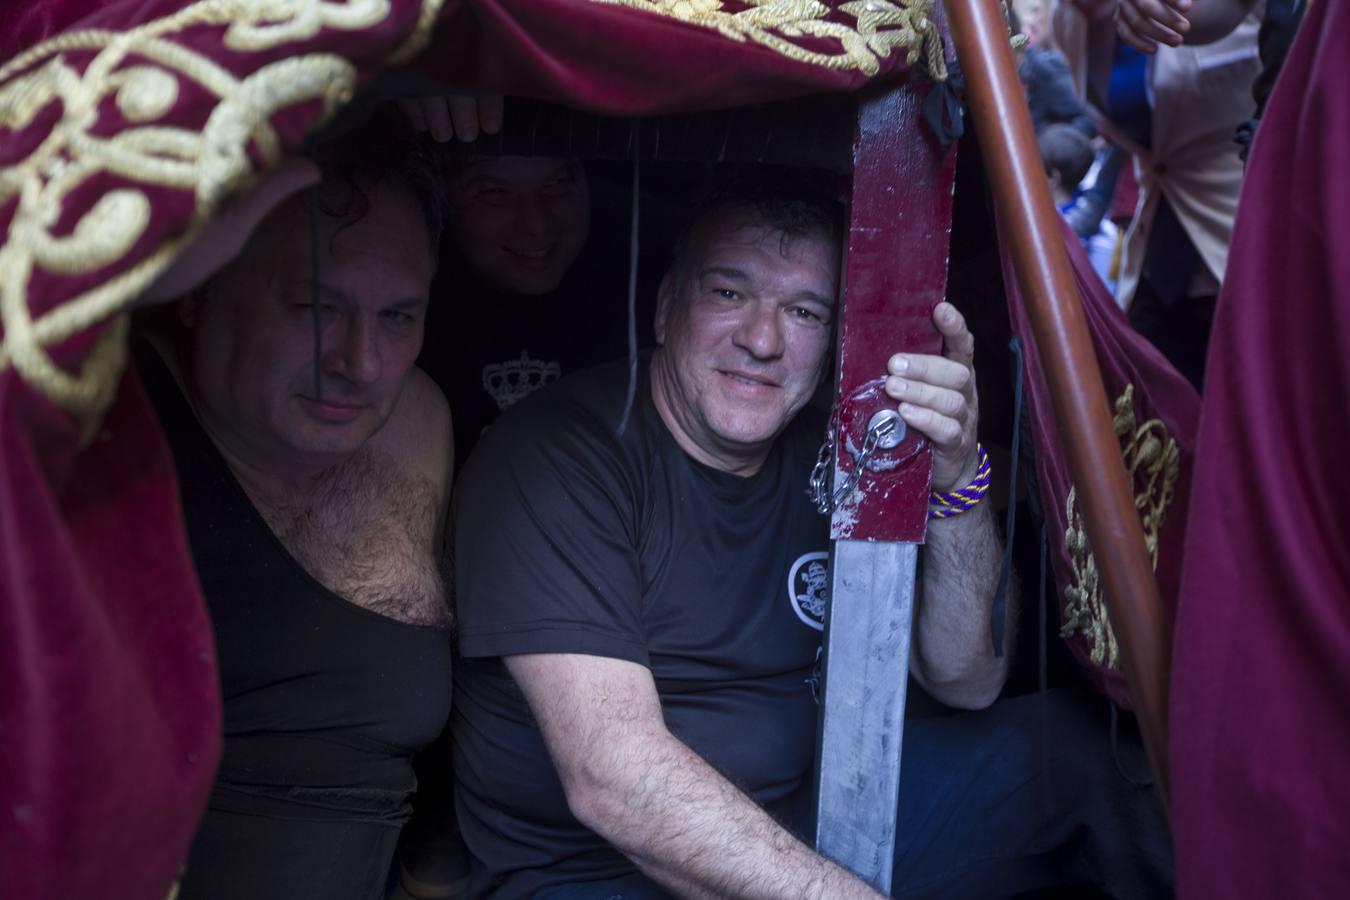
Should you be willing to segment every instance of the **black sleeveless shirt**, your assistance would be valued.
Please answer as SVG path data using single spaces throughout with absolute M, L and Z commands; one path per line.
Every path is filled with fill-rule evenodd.
M 448 719 L 451 681 L 450 637 L 446 630 L 402 623 L 352 604 L 323 587 L 299 565 L 266 524 L 196 419 L 166 367 L 151 348 L 143 347 L 137 358 L 175 457 L 191 551 L 215 630 L 224 709 L 224 750 L 209 808 L 189 856 L 180 897 L 261 900 L 302 897 L 365 900 L 382 897 L 399 830 L 408 817 L 415 785 L 411 756 L 434 741 Z

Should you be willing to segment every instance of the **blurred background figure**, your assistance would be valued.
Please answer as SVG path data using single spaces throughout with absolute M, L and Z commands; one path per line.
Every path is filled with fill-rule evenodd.
M 1018 60 L 1019 75 L 1026 92 L 1034 128 L 1038 134 L 1052 124 L 1069 124 L 1089 138 L 1096 136 L 1097 130 L 1077 91 L 1069 66 L 1062 53 L 1054 45 L 1050 22 L 1050 0 L 1022 0 L 1009 11 L 1010 28 L 1014 34 L 1021 33 L 1028 39 L 1026 45 L 1021 48 Z
M 1054 9 L 1055 38 L 1102 133 L 1120 150 L 1133 156 L 1140 185 L 1138 207 L 1124 240 L 1117 293 L 1133 324 L 1198 388 L 1202 384 L 1206 350 L 1216 297 L 1224 272 L 1242 178 L 1242 164 L 1234 138 L 1235 130 L 1253 114 L 1252 86 L 1258 74 L 1257 42 L 1258 16 L 1247 13 L 1221 33 L 1203 35 L 1211 43 L 1173 46 L 1159 43 L 1151 56 L 1116 36 L 1117 0 L 1070 0 Z M 1104 160 L 1098 178 L 1110 180 L 1125 158 L 1113 153 Z M 1106 182 L 1092 196 L 1096 208 L 1105 209 Z M 1074 222 L 1081 235 L 1092 223 Z
M 1094 162 L 1093 144 L 1082 132 L 1070 125 L 1052 123 L 1038 134 L 1038 144 L 1052 195 L 1058 210 L 1067 218 L 1083 194 L 1082 186 Z M 1080 238 L 1096 272 L 1114 293 L 1115 285 L 1113 267 L 1115 261 L 1118 233 L 1115 225 L 1104 217 L 1098 217 L 1096 231 Z

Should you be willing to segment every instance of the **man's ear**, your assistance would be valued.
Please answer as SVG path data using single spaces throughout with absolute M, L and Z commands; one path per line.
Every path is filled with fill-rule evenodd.
M 677 278 L 672 267 L 664 276 L 658 290 L 658 296 L 654 324 L 654 333 L 657 345 L 664 346 L 668 320 L 671 307 L 675 299 Z

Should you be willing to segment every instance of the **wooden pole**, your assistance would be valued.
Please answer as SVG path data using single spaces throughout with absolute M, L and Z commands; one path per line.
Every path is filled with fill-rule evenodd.
M 1051 199 L 1021 82 L 1012 56 L 1006 22 L 996 0 L 944 0 L 1003 233 L 1009 243 L 1017 278 L 1026 304 L 1088 534 L 1105 586 L 1109 613 L 1120 646 L 1122 663 L 1164 805 L 1168 800 L 1167 723 L 1170 634 L 1134 501 L 1134 489 L 1126 472 L 1096 357 L 1079 304 L 1057 214 Z

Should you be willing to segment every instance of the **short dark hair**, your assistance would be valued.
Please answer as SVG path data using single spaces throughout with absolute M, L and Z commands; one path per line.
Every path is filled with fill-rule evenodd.
M 1074 189 L 1084 178 L 1092 166 L 1094 155 L 1090 140 L 1082 131 L 1068 124 L 1056 123 L 1044 128 L 1038 136 L 1038 146 L 1047 174 L 1059 173 L 1061 185 L 1070 190 Z
M 699 194 L 675 241 L 672 269 L 679 271 L 685 263 L 693 236 L 699 226 L 714 214 L 735 211 L 748 212 L 767 227 L 782 233 L 784 242 L 807 236 L 820 236 L 835 247 L 841 242 L 844 229 L 844 206 L 837 191 L 838 179 L 829 175 L 820 176 L 797 169 L 780 169 L 765 167 L 752 170 L 722 172 L 713 177 Z
M 445 221 L 445 181 L 439 156 L 424 136 L 417 134 L 401 116 L 391 111 L 380 111 L 362 126 L 321 141 L 313 148 L 312 155 L 323 173 L 318 192 L 318 207 L 325 215 L 342 220 L 342 228 L 356 223 L 369 212 L 369 191 L 382 184 L 411 193 L 423 216 L 430 243 L 432 258 L 436 257 Z

